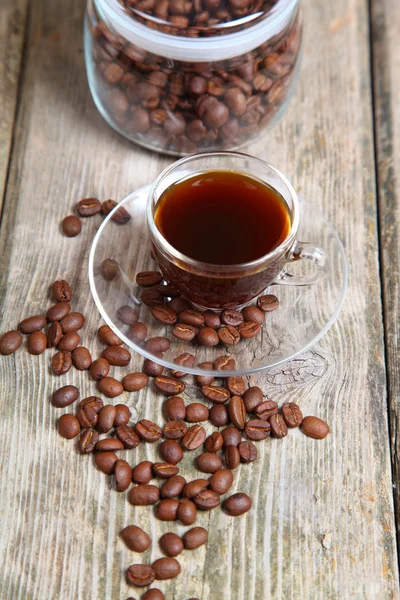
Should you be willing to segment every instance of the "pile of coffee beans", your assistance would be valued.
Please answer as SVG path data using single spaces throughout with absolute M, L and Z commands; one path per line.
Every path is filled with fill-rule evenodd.
M 75 207 L 75 211 L 77 214 L 66 216 L 61 223 L 61 229 L 66 237 L 75 237 L 81 232 L 82 226 L 81 218 L 91 217 L 100 214 L 106 217 L 118 204 L 113 200 L 109 199 L 101 203 L 97 198 L 90 197 L 79 200 Z M 120 225 L 127 223 L 131 217 L 127 210 L 123 207 L 120 207 L 112 217 L 112 221 Z
M 96 95 L 113 126 L 130 139 L 147 147 L 177 154 L 183 154 L 238 147 L 259 134 L 261 130 L 269 125 L 287 99 L 297 63 L 301 41 L 301 26 L 297 14 L 282 32 L 250 52 L 234 58 L 217 62 L 189 62 L 174 60 L 156 55 L 128 42 L 109 28 L 91 7 L 88 13 L 92 61 L 92 79 Z M 218 14 L 221 19 L 230 21 L 237 11 L 251 10 L 260 4 L 240 1 L 230 2 L 226 9 L 219 10 L 220 2 L 206 2 L 207 8 L 199 13 L 192 1 L 162 0 L 138 0 L 135 4 L 135 17 L 139 16 L 136 7 L 146 2 L 149 15 L 154 8 L 157 20 L 148 25 L 154 27 L 161 26 L 164 32 L 189 36 L 212 35 L 215 30 L 215 17 L 211 14 Z M 159 20 L 161 10 L 164 21 Z M 169 17 L 169 24 L 164 22 Z M 134 5 L 129 1 L 130 8 Z

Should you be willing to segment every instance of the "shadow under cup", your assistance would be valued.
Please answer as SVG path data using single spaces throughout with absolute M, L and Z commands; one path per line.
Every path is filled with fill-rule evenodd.
M 295 191 L 287 179 L 277 170 L 261 160 L 245 154 L 226 152 L 217 152 L 196 155 L 179 160 L 164 171 L 157 179 L 150 190 L 147 208 L 147 219 L 152 247 L 155 258 L 165 279 L 179 290 L 181 294 L 199 308 L 217 310 L 240 307 L 261 294 L 270 284 L 283 282 L 282 271 L 285 264 L 294 259 L 295 237 L 298 228 L 299 216 L 298 198 Z M 156 226 L 154 219 L 157 206 L 163 194 L 170 186 L 190 177 L 216 170 L 224 170 L 246 175 L 266 184 L 277 191 L 285 201 L 290 214 L 291 226 L 288 236 L 278 247 L 264 256 L 251 262 L 233 265 L 219 265 L 200 262 L 184 255 L 177 250 L 165 239 Z

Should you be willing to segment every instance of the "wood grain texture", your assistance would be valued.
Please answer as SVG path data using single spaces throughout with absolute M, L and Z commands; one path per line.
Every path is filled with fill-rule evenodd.
M 0 126 L 0 215 L 2 205 L 9 163 L 17 102 L 23 47 L 28 9 L 28 0 L 2 0 L 0 7 Z
M 379 202 L 381 266 L 386 337 L 386 348 L 392 457 L 393 484 L 397 522 L 397 535 L 400 542 L 400 417 L 399 413 L 400 387 L 399 324 L 400 238 L 400 109 L 398 100 L 400 92 L 400 55 L 398 43 L 398 33 L 400 26 L 400 5 L 396 2 L 387 2 L 373 0 L 372 7 L 373 57 L 375 102 L 375 121 Z
M 351 268 L 350 287 L 341 317 L 318 346 L 301 357 L 249 381 L 263 386 L 266 395 L 279 401 L 297 400 L 306 414 L 315 414 L 328 421 L 333 432 L 323 443 L 309 439 L 296 430 L 283 441 L 269 440 L 258 445 L 260 458 L 253 466 L 242 466 L 236 471 L 234 489 L 250 492 L 255 502 L 251 513 L 234 521 L 218 510 L 199 516 L 198 524 L 210 528 L 208 547 L 182 555 L 182 573 L 175 581 L 159 583 L 168 600 L 186 600 L 191 597 L 214 600 L 259 600 L 289 598 L 294 600 L 399 599 L 386 404 L 386 384 L 378 264 L 372 114 L 370 87 L 367 2 L 362 1 L 304 2 L 305 44 L 301 82 L 287 113 L 279 125 L 248 149 L 251 153 L 271 161 L 287 174 L 299 191 L 314 202 L 334 224 L 344 242 Z M 90 244 L 101 218 L 85 220 L 80 238 L 68 239 L 61 235 L 58 224 L 81 196 L 123 198 L 131 190 L 152 180 L 169 159 L 143 152 L 115 135 L 96 112 L 85 81 L 82 41 L 82 1 L 35 0 L 32 7 L 24 84 L 0 241 L 2 331 L 15 327 L 22 318 L 48 308 L 48 283 L 62 276 L 72 283 L 75 307 L 87 316 L 83 339 L 94 355 L 100 350 L 94 335 L 100 320 L 88 290 L 87 263 Z M 141 596 L 124 582 L 123 571 L 131 562 L 149 562 L 161 555 L 156 542 L 161 534 L 176 527 L 156 521 L 152 510 L 130 507 L 125 496 L 112 490 L 105 475 L 95 470 L 92 458 L 77 456 L 73 443 L 59 438 L 55 424 L 60 413 L 49 404 L 49 397 L 57 386 L 70 382 L 80 386 L 82 398 L 96 391 L 86 375 L 75 371 L 57 379 L 49 373 L 49 355 L 31 357 L 23 347 L 15 356 L 1 358 L 0 381 L 1 396 L 0 455 L 2 459 L 0 497 L 3 526 L 0 533 L 0 598 L 25 600 L 94 598 L 115 600 Z M 153 544 L 143 557 L 126 551 L 117 535 L 124 525 L 136 523 L 151 533 Z M 117 398 L 130 404 L 134 415 L 162 422 L 160 397 L 150 390 Z M 131 462 L 156 458 L 156 449 L 149 444 L 128 455 Z M 185 456 L 182 474 L 194 478 L 192 455 Z M 191 386 L 185 398 L 196 395 Z

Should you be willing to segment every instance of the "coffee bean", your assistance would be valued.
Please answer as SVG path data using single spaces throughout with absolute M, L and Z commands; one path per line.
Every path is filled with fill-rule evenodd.
M 134 505 L 139 506 L 151 505 L 156 504 L 159 500 L 159 488 L 153 485 L 140 484 L 130 490 L 128 497 L 129 502 Z
M 258 454 L 256 446 L 252 442 L 244 441 L 239 444 L 238 448 L 241 462 L 246 463 L 252 462 L 256 459 Z
M 114 427 L 117 427 L 121 425 L 126 425 L 129 421 L 131 416 L 131 412 L 127 405 L 122 404 L 118 404 L 116 405 L 115 406 L 116 410 L 116 414 L 114 422 Z
M 186 415 L 185 420 L 190 423 L 196 423 L 208 420 L 209 416 L 209 410 L 206 406 L 201 403 L 192 403 L 186 406 Z
M 229 426 L 222 430 L 221 434 L 224 440 L 224 447 L 226 447 L 230 445 L 238 446 L 241 440 L 241 434 L 239 430 L 235 427 L 233 426 Z
M 220 502 L 220 499 L 218 494 L 212 490 L 204 489 L 194 498 L 194 502 L 197 508 L 204 510 L 211 510 L 219 506 Z
M 163 366 L 151 360 L 147 359 L 146 359 L 144 363 L 143 370 L 146 374 L 153 377 L 157 377 L 163 374 L 164 368 Z
M 253 411 L 257 418 L 264 420 L 268 420 L 271 416 L 278 413 L 278 407 L 277 403 L 271 400 L 267 400 L 256 406 Z
M 246 410 L 245 405 L 243 399 L 239 396 L 232 396 L 229 402 L 228 409 L 229 416 L 232 423 L 237 429 L 244 429 L 246 421 Z
M 320 419 L 313 416 L 309 416 L 304 418 L 301 425 L 301 429 L 303 433 L 309 437 L 316 439 L 323 439 L 330 433 L 330 429 L 327 423 Z
M 80 346 L 75 349 L 72 353 L 72 361 L 76 369 L 83 371 L 89 369 L 91 365 L 92 361 L 91 355 L 87 348 Z
M 209 327 L 204 327 L 198 331 L 197 337 L 199 344 L 208 347 L 212 347 L 218 345 L 219 341 L 219 337 L 217 332 L 213 328 Z
M 97 424 L 98 420 L 98 414 L 93 406 L 89 404 L 84 405 L 79 407 L 76 415 L 81 426 L 84 429 L 92 428 Z
M 149 590 L 142 596 L 141 600 L 165 600 L 165 596 L 164 595 L 160 590 L 156 588 L 153 588 Z
M 186 386 L 184 382 L 167 376 L 159 376 L 155 378 L 155 385 L 158 390 L 165 395 L 170 396 L 174 396 L 181 393 L 185 390 Z
M 160 444 L 158 449 L 163 460 L 168 463 L 176 465 L 183 460 L 183 451 L 179 443 L 175 440 L 167 439 Z
M 127 366 L 131 360 L 131 356 L 130 352 L 126 349 L 119 346 L 108 346 L 102 353 L 102 357 L 108 361 L 110 365 L 117 366 Z
M 260 296 L 257 300 L 257 304 L 258 308 L 264 312 L 271 312 L 277 309 L 279 305 L 279 301 L 277 297 L 273 295 L 263 295 L 265 296 Z
M 71 352 L 80 344 L 81 338 L 78 333 L 74 332 L 70 332 L 63 335 L 58 344 L 58 349 L 65 352 Z M 58 328 L 62 326 L 58 323 L 55 324 Z M 54 324 L 49 328 L 51 328 Z
M 138 391 L 144 388 L 148 383 L 149 379 L 146 374 L 141 372 L 132 373 L 124 377 L 121 382 L 124 388 L 124 390 L 129 392 Z
M 212 424 L 217 427 L 221 427 L 229 423 L 229 415 L 228 410 L 226 406 L 222 404 L 216 404 L 211 407 L 209 413 L 209 418 Z
M 115 465 L 117 463 L 118 459 L 117 455 L 113 452 L 102 452 L 95 455 L 95 462 L 98 469 L 104 473 L 109 475 L 114 473 Z
M 193 524 L 196 520 L 197 514 L 197 509 L 195 504 L 190 499 L 186 499 L 179 503 L 177 513 L 177 517 L 180 522 L 184 525 L 189 525 Z
M 181 439 L 186 433 L 187 429 L 186 425 L 182 421 L 174 420 L 169 422 L 165 424 L 163 431 L 164 436 L 168 439 L 173 440 Z
M 106 433 L 112 429 L 114 425 L 114 421 L 116 416 L 116 408 L 112 405 L 106 405 L 99 411 L 98 416 L 97 428 L 100 433 Z
M 204 323 L 207 328 L 218 329 L 221 325 L 221 320 L 218 314 L 211 311 L 206 311 L 203 313 Z
M 155 515 L 159 520 L 166 521 L 175 521 L 177 518 L 177 512 L 179 505 L 179 500 L 172 498 L 167 498 L 169 499 L 164 499 L 160 501 L 156 508 Z
M 118 225 L 123 225 L 127 223 L 130 220 L 131 216 L 127 210 L 122 206 L 120 206 L 116 211 L 110 219 Z
M 178 556 L 184 549 L 184 544 L 182 540 L 179 536 L 174 533 L 167 533 L 160 537 L 159 543 L 162 550 L 167 556 L 172 557 Z
M 51 322 L 61 321 L 71 310 L 70 304 L 66 302 L 59 302 L 61 303 L 54 304 L 47 312 L 46 316 L 48 321 Z
M 265 322 L 265 313 L 255 306 L 246 306 L 241 311 L 245 322 L 250 322 L 257 323 L 261 325 Z
M 186 484 L 183 488 L 182 492 L 182 496 L 189 499 L 193 498 L 199 494 L 200 492 L 208 487 L 208 480 L 204 479 L 196 479 Z
M 123 344 L 122 340 L 120 339 L 108 325 L 102 325 L 98 330 L 98 334 L 100 341 L 110 346 L 118 346 Z
M 49 348 L 57 346 L 63 337 L 61 324 L 57 322 L 53 322 L 49 327 L 47 332 L 47 336 L 46 343 Z
M 169 339 L 165 337 L 155 337 L 147 340 L 145 344 L 145 349 L 151 352 L 155 352 L 155 353 L 168 351 L 171 345 Z
M 79 391 L 76 387 L 71 385 L 67 385 L 60 388 L 52 394 L 51 401 L 52 405 L 57 408 L 64 408 L 70 405 L 79 399 Z
M 155 573 L 152 567 L 146 565 L 138 564 L 132 564 L 127 570 L 126 574 L 128 583 L 129 583 L 138 587 L 145 587 L 151 585 L 155 578 Z
M 302 423 L 303 419 L 303 416 L 299 406 L 292 402 L 282 405 L 282 415 L 285 422 L 288 427 L 291 428 L 299 427 Z
M 164 403 L 163 407 L 166 417 L 172 421 L 179 420 L 184 420 L 186 416 L 186 410 L 185 405 L 183 399 L 177 396 L 168 398 Z
M 100 272 L 104 279 L 108 281 L 112 280 L 119 274 L 120 268 L 118 262 L 114 259 L 110 258 L 106 258 L 100 265 Z
M 256 386 L 251 387 L 244 393 L 243 398 L 247 412 L 253 412 L 256 406 L 257 406 L 263 402 L 263 394 L 261 389 Z
M 135 466 L 132 471 L 132 481 L 139 484 L 147 484 L 153 477 L 153 470 L 152 472 L 153 463 L 150 461 L 143 461 Z
M 224 495 L 231 487 L 233 483 L 234 478 L 233 473 L 230 469 L 219 469 L 210 477 L 209 482 L 210 489 L 220 495 Z
M 183 353 L 174 359 L 174 363 L 180 366 L 184 366 L 190 368 L 194 366 L 196 360 L 195 356 L 189 353 Z M 171 370 L 171 375 L 176 378 L 180 378 L 184 377 L 188 375 L 186 372 L 177 370 Z
M 67 352 L 57 352 L 52 359 L 52 369 L 54 374 L 58 375 L 62 375 L 66 373 L 71 369 L 72 363 L 71 354 Z
M 127 336 L 131 339 L 136 342 L 142 342 L 146 339 L 147 335 L 147 328 L 145 324 L 140 322 L 137 322 L 131 326 L 127 334 Z
M 236 367 L 235 360 L 231 357 L 227 356 L 223 356 L 219 357 L 215 360 L 214 365 L 215 370 L 220 371 L 231 371 L 235 369 Z
M 124 492 L 129 488 L 131 481 L 132 474 L 132 470 L 129 464 L 125 460 L 119 459 L 115 464 L 114 470 L 115 482 L 115 487 L 117 492 Z
M 81 428 L 78 419 L 74 415 L 68 414 L 64 414 L 59 418 L 58 425 L 58 431 L 61 436 L 67 439 L 72 439 L 76 437 L 80 434 Z
M 85 319 L 81 313 L 75 312 L 71 312 L 63 318 L 61 322 L 62 329 L 64 334 L 71 332 L 75 332 L 83 327 Z
M 94 360 L 90 366 L 89 373 L 91 378 L 97 381 L 107 376 L 110 370 L 110 366 L 107 360 L 103 358 Z
M 98 414 L 103 407 L 103 402 L 100 397 L 93 396 L 91 396 L 84 399 L 83 398 L 78 407 L 86 409 L 88 406 L 92 409 Z
M 67 281 L 63 280 L 56 280 L 52 285 L 51 292 L 54 299 L 58 302 L 70 302 L 72 295 L 71 289 Z
M 201 388 L 202 394 L 214 403 L 219 403 L 224 404 L 230 397 L 230 392 L 224 388 L 218 386 L 206 385 Z
M 201 446 L 204 442 L 206 438 L 206 431 L 202 426 L 198 425 L 194 425 L 189 428 L 182 439 L 182 443 L 183 447 L 187 450 L 194 450 Z
M 242 396 L 246 390 L 244 381 L 242 377 L 238 376 L 231 376 L 233 377 L 228 377 L 227 382 L 227 387 L 233 396 Z
M 224 98 L 225 102 L 229 109 L 232 114 L 236 116 L 241 116 L 245 112 L 246 108 L 246 97 L 240 88 L 236 87 L 233 87 L 225 91 Z
M 177 323 L 172 330 L 172 334 L 178 339 L 185 341 L 193 340 L 199 330 L 195 327 L 189 325 L 181 323 Z
M 239 333 L 242 339 L 249 339 L 255 337 L 260 331 L 261 327 L 259 323 L 251 322 L 243 322 L 238 328 Z
M 190 309 L 186 309 L 179 313 L 179 319 L 180 323 L 186 324 L 195 327 L 203 327 L 205 320 L 203 314 L 198 311 Z
M 153 286 L 162 282 L 163 278 L 160 272 L 154 271 L 149 271 L 145 272 L 141 272 L 136 275 L 136 282 L 139 286 L 144 287 L 149 287 Z
M 62 231 L 66 237 L 74 237 L 78 235 L 81 231 L 81 227 L 82 227 L 80 219 L 74 215 L 69 215 L 63 219 L 62 224 Z
M 134 325 L 138 320 L 138 310 L 127 305 L 124 305 L 119 308 L 117 312 L 118 317 L 121 322 L 127 325 Z
M 98 443 L 99 436 L 98 432 L 93 429 L 85 429 L 81 434 L 78 443 L 77 447 L 80 454 L 88 454 L 93 452 L 97 443 Z
M 196 375 L 195 378 L 196 383 L 201 387 L 207 385 L 211 385 L 215 379 L 214 376 L 204 375 Z M 213 363 L 211 362 L 204 362 L 200 364 L 199 363 L 199 368 L 206 370 L 213 370 Z
M 174 325 L 177 321 L 177 314 L 170 308 L 162 304 L 159 304 L 152 307 L 151 310 L 153 316 L 156 320 L 162 324 L 169 325 Z
M 97 442 L 95 448 L 96 452 L 104 452 L 108 451 L 117 452 L 125 449 L 123 443 L 119 439 L 113 438 L 106 438 Z M 85 431 L 90 431 L 89 429 Z
M 220 456 L 214 453 L 210 452 L 204 452 L 198 456 L 196 461 L 196 465 L 199 470 L 206 473 L 214 473 L 218 470 L 222 468 L 222 460 Z
M 190 550 L 196 549 L 208 542 L 208 534 L 207 530 L 201 527 L 195 527 L 185 532 L 185 533 L 182 537 L 185 549 Z
M 231 445 L 229 445 L 225 447 L 225 453 L 224 455 L 226 467 L 229 469 L 234 469 L 238 467 L 240 463 L 240 454 L 237 446 Z
M 167 580 L 172 579 L 178 576 L 180 572 L 180 564 L 176 559 L 168 557 L 169 558 L 161 558 L 152 563 L 152 567 L 155 573 L 155 578 L 158 580 Z
M 151 308 L 156 307 L 163 306 L 164 299 L 161 293 L 157 289 L 153 288 L 145 288 L 141 294 L 140 297 L 143 303 L 147 306 Z
M 224 440 L 223 439 L 222 435 L 218 432 L 214 432 L 207 438 L 205 443 L 205 447 L 208 453 L 209 452 L 215 453 L 217 452 L 222 448 Z
M 76 205 L 76 210 L 78 214 L 82 217 L 89 217 L 99 213 L 101 210 L 101 204 L 98 199 L 94 198 L 86 198 L 79 201 Z
M 38 355 L 42 354 L 45 350 L 47 346 L 47 336 L 43 332 L 39 331 L 31 334 L 28 339 L 28 352 L 33 355 Z
M 125 544 L 130 550 L 135 552 L 142 553 L 146 551 L 150 546 L 151 541 L 150 537 L 144 530 L 137 526 L 133 525 L 129 525 L 122 530 L 119 535 Z
M 230 325 L 236 327 L 241 324 L 243 323 L 243 317 L 242 313 L 236 310 L 230 309 L 225 309 L 221 314 L 221 321 L 226 325 Z
M 231 496 L 225 500 L 223 507 L 226 513 L 231 516 L 239 516 L 249 511 L 252 505 L 252 501 L 248 495 L 244 493 L 236 493 Z
M 172 309 L 175 313 L 179 314 L 181 312 L 186 309 L 190 309 L 191 307 L 188 301 L 184 299 L 184 298 L 180 296 L 181 297 L 172 298 L 167 304 L 168 307 Z
M 47 322 L 45 317 L 41 315 L 36 315 L 23 320 L 19 326 L 21 332 L 25 334 L 30 334 L 42 330 L 46 326 Z
M 115 433 L 117 437 L 124 445 L 125 449 L 131 449 L 135 448 L 139 445 L 140 441 L 139 437 L 132 427 L 125 425 L 121 425 L 116 428 Z
M 161 498 L 165 499 L 170 498 L 174 498 L 180 495 L 186 484 L 186 480 L 180 475 L 175 475 L 165 481 L 165 483 L 161 486 L 160 493 Z
M 153 464 L 153 473 L 158 477 L 166 479 L 174 476 L 178 474 L 179 470 L 180 469 L 173 464 L 157 462 Z
M 135 426 L 135 430 L 139 437 L 149 443 L 153 443 L 159 440 L 162 434 L 161 428 L 156 424 L 151 421 L 145 419 L 141 419 Z
M 155 287 L 156 290 L 161 293 L 162 296 L 167 298 L 167 297 L 171 298 L 180 296 L 180 293 L 178 289 L 174 286 L 170 284 L 157 284 Z
M 8 355 L 12 354 L 16 352 L 20 346 L 22 342 L 22 338 L 21 334 L 17 331 L 9 331 L 4 334 L 0 339 L 0 354 L 4 355 Z
M 109 199 L 107 200 L 102 202 L 101 205 L 101 213 L 106 216 L 117 206 L 117 202 L 111 199 Z
M 226 345 L 230 346 L 235 345 L 240 341 L 240 336 L 239 332 L 235 327 L 231 325 L 227 325 L 220 328 L 218 331 L 219 340 Z
M 265 421 L 260 419 L 252 419 L 247 422 L 245 427 L 245 431 L 246 435 L 249 439 L 257 441 L 265 439 L 270 435 L 272 428 L 269 421 Z M 270 418 L 273 418 L 277 415 L 272 415 L 274 416 Z

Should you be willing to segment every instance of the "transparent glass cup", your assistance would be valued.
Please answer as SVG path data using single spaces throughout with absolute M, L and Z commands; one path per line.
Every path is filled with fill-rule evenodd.
M 296 236 L 300 221 L 299 204 L 297 194 L 287 178 L 276 169 L 262 160 L 242 153 L 230 152 L 215 152 L 194 155 L 181 159 L 164 170 L 151 187 L 147 207 L 147 219 L 152 250 L 165 279 L 177 287 L 184 297 L 201 309 L 221 310 L 240 307 L 261 294 L 270 285 L 290 285 L 301 286 L 314 284 L 328 273 L 329 265 L 326 253 L 320 246 L 297 240 Z M 277 248 L 256 260 L 246 263 L 231 265 L 221 265 L 200 262 L 182 254 L 165 239 L 155 224 L 154 217 L 158 202 L 166 189 L 174 184 L 197 174 L 217 170 L 234 171 L 254 178 L 274 188 L 284 198 L 290 215 L 291 225 L 288 236 Z M 286 264 L 301 260 L 310 261 L 314 266 L 312 272 L 305 275 L 295 276 L 285 270 Z

